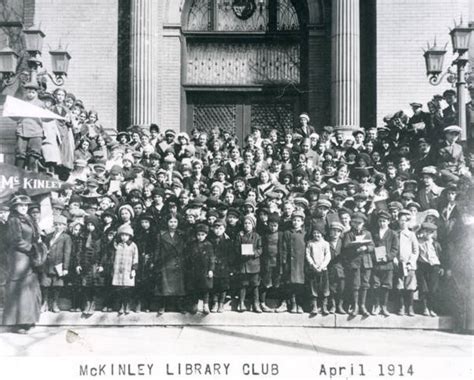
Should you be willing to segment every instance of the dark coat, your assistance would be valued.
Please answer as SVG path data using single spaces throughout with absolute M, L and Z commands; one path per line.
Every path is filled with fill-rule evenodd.
M 210 240 L 213 246 L 214 250 L 215 259 L 214 276 L 216 278 L 227 278 L 233 273 L 235 269 L 236 259 L 236 253 L 235 246 L 230 238 L 226 235 L 219 238 L 213 235 Z
M 31 253 L 33 241 L 39 237 L 39 231 L 33 220 L 28 215 L 24 216 L 12 211 L 9 217 L 8 222 L 8 233 L 7 270 L 8 276 L 5 288 L 5 304 L 3 314 L 3 325 L 28 324 L 33 324 L 39 321 L 41 301 L 41 293 L 38 278 L 31 265 L 29 256 Z
M 339 238 L 334 246 L 330 243 L 331 260 L 328 266 L 328 272 L 331 277 L 341 278 L 345 278 L 345 266 L 347 265 L 346 258 L 342 253 L 342 240 L 343 239 Z
M 78 286 L 82 285 L 81 275 L 77 274 L 76 269 L 79 265 L 79 261 L 84 249 L 84 243 L 85 243 L 83 235 L 71 235 L 72 246 L 70 264 L 68 270 L 67 282 L 71 285 Z
M 282 260 L 284 280 L 292 284 L 304 284 L 305 280 L 305 275 L 304 270 L 306 258 L 306 249 L 305 234 L 304 230 L 298 231 L 292 230 L 283 232 L 283 240 L 282 245 L 283 251 Z
M 283 250 L 283 232 L 278 231 L 274 233 L 268 233 L 262 236 L 262 259 L 261 257 L 262 264 L 262 268 L 264 271 L 268 271 L 272 268 L 279 268 L 281 271 L 281 266 Z
M 208 278 L 209 271 L 214 271 L 215 267 L 215 259 L 214 248 L 211 242 L 206 240 L 203 242 L 196 242 L 189 246 L 190 258 L 193 280 L 192 282 L 194 291 L 204 291 L 212 289 L 213 285 L 212 278 Z
M 138 284 L 150 281 L 153 277 L 153 268 L 155 260 L 154 255 L 156 251 L 157 243 L 157 234 L 150 229 L 148 232 L 141 230 L 138 231 L 134 239 L 137 245 L 139 254 L 139 258 L 137 274 L 136 280 Z
M 89 287 L 92 286 L 105 286 L 105 273 L 103 272 L 99 273 L 97 270 L 102 261 L 101 240 L 97 234 L 93 234 L 88 243 L 88 239 L 87 235 L 83 237 L 83 249 L 79 257 L 79 265 L 82 269 L 80 276 L 81 278 L 81 285 Z
M 158 273 L 158 282 L 156 291 L 157 295 L 164 296 L 185 296 L 185 238 L 182 232 L 177 230 L 172 238 L 168 231 L 162 231 L 158 236 L 157 245 L 157 249 L 155 253 L 155 267 Z
M 57 272 L 56 266 L 61 265 L 63 270 L 69 270 L 72 247 L 72 241 L 70 235 L 64 231 L 56 238 L 53 236 L 49 243 L 48 258 L 44 267 L 44 272 L 41 280 L 42 286 L 64 286 L 65 284 L 64 277 L 60 277 Z
M 366 230 L 362 230 L 362 239 L 371 241 L 372 242 L 366 245 L 368 249 L 364 252 L 360 253 L 356 251 L 357 248 L 358 247 L 352 244 L 356 239 L 356 233 L 352 230 L 345 234 L 343 241 L 343 254 L 347 257 L 350 269 L 358 269 L 362 268 L 369 269 L 373 268 L 372 255 L 374 248 L 372 236 L 370 232 Z
M 373 235 L 374 246 L 377 247 L 381 246 L 385 246 L 386 251 L 387 255 L 387 262 L 383 262 L 377 263 L 374 254 L 373 259 L 374 267 L 379 270 L 395 270 L 393 260 L 398 254 L 399 247 L 398 238 L 398 234 L 389 228 L 385 233 L 382 238 L 379 234 L 379 229 L 375 228 Z
M 260 273 L 260 257 L 262 253 L 262 244 L 260 236 L 255 232 L 245 233 L 242 231 L 237 235 L 236 240 L 236 248 L 238 253 L 239 259 L 239 273 L 250 274 Z M 241 244 L 252 244 L 253 248 L 254 256 L 243 256 L 241 253 Z

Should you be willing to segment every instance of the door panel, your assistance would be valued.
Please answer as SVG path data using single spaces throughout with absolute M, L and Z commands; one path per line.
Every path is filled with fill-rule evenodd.
M 280 99 L 276 99 L 274 95 L 237 95 L 217 93 L 211 94 L 194 94 L 188 97 L 188 109 L 187 126 L 188 132 L 195 128 L 208 132 L 214 127 L 227 131 L 238 138 L 240 145 L 243 145 L 243 138 L 250 133 L 252 126 L 261 126 L 265 136 L 269 130 L 275 128 L 281 133 L 288 129 L 292 129 L 298 112 L 298 103 L 296 97 L 288 97 Z

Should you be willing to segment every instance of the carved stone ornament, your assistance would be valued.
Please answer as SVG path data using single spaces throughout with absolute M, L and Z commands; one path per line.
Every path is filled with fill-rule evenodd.
M 256 6 L 255 0 L 233 0 L 232 7 L 233 11 L 236 16 L 237 17 L 242 20 L 246 20 L 250 18 L 254 13 L 257 7 Z

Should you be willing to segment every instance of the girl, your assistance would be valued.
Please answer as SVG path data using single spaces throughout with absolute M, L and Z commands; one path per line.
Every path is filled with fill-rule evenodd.
M 90 141 L 86 138 L 82 138 L 84 139 L 81 139 L 77 148 L 74 153 L 74 161 L 81 160 L 88 162 L 92 159 L 92 155 L 90 151 Z
M 160 298 L 158 315 L 164 314 L 166 304 L 166 300 L 172 297 L 176 299 L 179 312 L 184 312 L 183 303 L 183 298 L 185 294 L 184 272 L 185 254 L 185 238 L 182 232 L 178 230 L 178 221 L 177 217 L 169 213 L 165 221 L 167 226 L 166 230 L 160 232 L 158 235 L 157 249 L 155 253 L 155 267 L 158 268 L 158 277 L 156 293 Z
M 136 240 L 139 254 L 138 267 L 136 281 L 136 290 L 135 294 L 136 304 L 135 312 L 140 313 L 143 305 L 146 313 L 150 311 L 150 301 L 152 294 L 152 275 L 154 259 L 153 256 L 156 250 L 156 233 L 154 229 L 154 220 L 152 214 L 144 213 L 138 218 Z
M 71 312 L 81 312 L 81 277 L 76 271 L 76 269 L 79 265 L 80 258 L 83 254 L 85 239 L 84 241 L 83 230 L 84 224 L 82 220 L 76 220 L 69 224 L 69 229 L 72 242 L 71 257 L 70 265 L 68 271 L 69 271 L 68 282 L 71 287 Z
M 100 222 L 97 216 L 90 215 L 85 218 L 85 224 L 86 228 L 83 243 L 83 248 L 78 259 L 78 265 L 75 269 L 76 273 L 81 278 L 82 294 L 84 295 L 85 303 L 83 306 L 83 313 L 90 316 L 95 310 L 95 303 L 94 298 L 96 290 L 96 287 L 103 287 L 104 283 L 102 275 L 103 269 L 101 265 L 101 235 Z
M 104 237 L 101 241 L 101 251 L 102 255 L 100 265 L 103 269 L 102 275 L 103 275 L 104 282 L 103 295 L 104 293 L 103 304 L 102 312 L 110 312 L 113 310 L 112 306 L 113 302 L 112 281 L 113 270 L 113 266 L 115 247 L 115 239 L 117 231 L 115 227 L 111 227 L 106 231 L 104 233 Z
M 114 255 L 113 266 L 112 285 L 118 288 L 118 296 L 120 307 L 118 314 L 130 314 L 130 298 L 131 288 L 135 286 L 135 281 L 136 271 L 139 261 L 139 255 L 137 246 L 132 240 L 134 233 L 130 225 L 125 224 L 117 229 L 118 241 L 114 244 L 115 250 Z
M 261 170 L 258 176 L 259 183 L 257 186 L 257 202 L 261 202 L 265 200 L 267 194 L 273 190 L 274 186 L 270 179 L 270 176 L 267 170 Z
M 248 287 L 253 291 L 253 308 L 255 313 L 262 313 L 262 310 L 260 306 L 259 295 L 260 273 L 260 258 L 262 251 L 262 244 L 260 236 L 256 232 L 256 219 L 251 213 L 245 216 L 243 224 L 243 230 L 237 235 L 236 242 L 237 251 L 240 251 L 239 265 L 240 279 L 240 290 L 238 310 L 240 312 L 246 311 L 245 300 Z

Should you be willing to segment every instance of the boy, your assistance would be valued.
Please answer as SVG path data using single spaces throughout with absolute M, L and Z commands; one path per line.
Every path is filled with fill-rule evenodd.
M 301 298 L 303 286 L 305 282 L 305 277 L 304 270 L 306 251 L 305 232 L 304 228 L 305 214 L 300 211 L 294 211 L 291 218 L 292 228 L 284 232 L 283 236 L 282 247 L 283 252 L 282 257 L 283 275 L 287 288 L 289 299 L 287 303 L 291 304 L 290 313 L 303 313 L 302 305 L 302 299 L 297 300 L 297 296 Z
M 260 270 L 260 258 L 262 251 L 262 245 L 260 236 L 256 233 L 256 218 L 251 214 L 244 216 L 243 229 L 238 235 L 236 239 L 236 246 L 240 253 L 240 263 L 239 267 L 240 277 L 240 292 L 238 310 L 240 312 L 246 311 L 245 300 L 248 287 L 253 291 L 253 310 L 257 313 L 262 313 L 259 300 Z
M 54 232 L 49 243 L 48 258 L 45 264 L 44 273 L 42 273 L 41 284 L 43 291 L 43 311 L 48 311 L 49 307 L 47 302 L 51 301 L 50 296 L 52 296 L 52 312 L 57 313 L 60 311 L 58 303 L 60 289 L 65 286 L 64 280 L 68 273 L 70 262 L 72 247 L 72 241 L 70 236 L 67 232 L 67 218 L 61 215 L 57 215 L 53 217 L 54 228 Z
M 439 283 L 439 277 L 444 274 L 444 270 L 441 266 L 441 262 L 440 258 L 442 252 L 440 244 L 434 239 L 434 235 L 437 228 L 436 224 L 424 222 L 418 232 L 419 246 L 418 268 L 416 274 L 417 275 L 418 289 L 420 293 L 423 304 L 423 316 L 429 316 L 436 317 L 437 315 L 433 309 L 434 305 L 434 297 L 437 291 Z
M 342 238 L 344 231 L 344 226 L 338 222 L 332 222 L 330 225 L 328 242 L 330 247 L 331 258 L 328 271 L 330 294 L 330 306 L 329 313 L 333 315 L 336 310 L 338 314 L 346 315 L 347 313 L 344 308 L 343 304 L 344 302 L 343 298 L 345 289 L 345 268 L 346 264 L 344 258 L 341 254 L 342 246 Z
M 306 246 L 306 260 L 309 267 L 309 283 L 311 291 L 311 309 L 310 314 L 314 316 L 318 314 L 318 307 L 317 298 L 320 298 L 322 306 L 322 315 L 328 315 L 329 313 L 327 309 L 327 298 L 329 295 L 329 284 L 327 268 L 331 258 L 330 246 L 328 242 L 323 239 L 323 229 L 314 225 L 311 235 L 311 239 Z
M 398 253 L 398 237 L 395 231 L 391 230 L 389 226 L 391 216 L 389 212 L 385 210 L 380 210 L 377 214 L 378 226 L 374 231 L 373 236 L 375 247 L 374 263 L 372 285 L 375 295 L 375 299 L 371 314 L 376 316 L 380 312 L 386 317 L 390 315 L 387 309 L 388 295 L 389 291 L 393 286 L 393 261 L 396 257 Z
M 203 299 L 203 314 L 210 314 L 209 301 L 209 295 L 213 288 L 213 279 L 215 264 L 214 247 L 207 239 L 209 228 L 207 225 L 201 223 L 196 226 L 195 231 L 196 240 L 191 243 L 190 250 L 190 255 L 193 279 L 193 290 L 195 294 L 193 307 L 193 311 L 197 311 L 197 304 L 200 297 Z
M 15 153 L 15 165 L 21 169 L 23 169 L 26 163 L 28 170 L 36 172 L 38 171 L 38 162 L 42 157 L 42 142 L 44 135 L 42 120 L 38 118 L 24 117 L 26 118 L 19 118 L 17 123 L 16 134 L 17 137 Z M 38 99 L 38 93 L 39 87 L 37 83 L 29 82 L 23 85 L 25 93 L 25 97 L 24 101 L 28 103 L 41 108 L 45 108 L 44 103 Z
M 260 297 L 261 307 L 263 312 L 272 312 L 275 311 L 266 305 L 266 301 L 267 293 L 269 288 L 279 289 L 281 278 L 281 256 L 282 232 L 279 231 L 279 226 L 280 218 L 278 214 L 273 213 L 268 216 L 268 228 L 266 232 L 262 237 L 262 246 L 263 250 L 262 257 L 262 285 L 260 293 Z M 285 306 L 283 303 L 276 311 L 278 312 L 285 311 Z
M 415 272 L 417 267 L 416 266 L 419 253 L 419 246 L 417 238 L 414 232 L 409 229 L 411 213 L 407 210 L 401 210 L 398 216 L 398 220 L 400 229 L 398 233 L 399 239 L 399 249 L 398 256 L 393 259 L 395 266 L 398 266 L 398 281 L 397 288 L 399 292 L 400 307 L 398 313 L 400 315 L 405 315 L 405 302 L 408 307 L 408 316 L 414 316 L 413 303 L 413 296 L 414 292 L 417 288 L 417 284 Z
M 367 317 L 369 314 L 366 308 L 366 299 L 367 291 L 370 286 L 370 279 L 373 266 L 371 254 L 375 250 L 371 233 L 364 228 L 367 218 L 363 213 L 353 213 L 351 221 L 351 230 L 345 234 L 343 241 L 343 251 L 349 262 L 349 267 L 351 271 L 351 277 L 352 281 L 351 286 L 353 293 L 353 307 L 351 313 L 352 317 L 359 314 L 359 307 L 363 316 Z
M 226 222 L 222 219 L 217 219 L 212 226 L 213 235 L 209 238 L 214 248 L 215 262 L 213 278 L 213 295 L 212 293 L 213 304 L 211 310 L 212 313 L 216 312 L 220 313 L 224 313 L 224 304 L 227 292 L 230 287 L 230 278 L 233 273 L 233 269 L 235 258 L 234 253 L 234 249 L 232 241 L 226 233 Z

